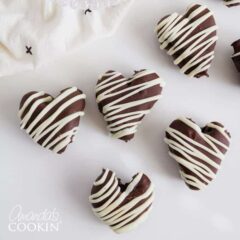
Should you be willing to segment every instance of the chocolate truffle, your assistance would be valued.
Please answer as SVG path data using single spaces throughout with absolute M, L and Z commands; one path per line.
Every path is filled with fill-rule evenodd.
M 189 7 L 184 15 L 182 15 L 176 12 L 161 19 L 158 23 L 156 30 L 157 36 L 160 43 L 160 48 L 167 51 L 168 55 L 172 56 L 174 60 L 174 64 L 179 66 L 181 72 L 191 77 L 199 78 L 203 76 L 208 76 L 208 70 L 214 57 L 214 51 L 218 37 L 217 36 L 217 28 L 213 14 L 207 7 L 196 4 Z
M 119 178 L 117 178 L 116 174 L 108 169 L 104 169 L 101 174 L 96 180 L 93 185 L 91 193 L 89 200 L 92 205 L 92 209 L 95 215 L 98 217 L 116 233 L 122 233 L 127 232 L 135 228 L 146 219 L 151 209 L 154 198 L 154 188 L 152 183 L 150 179 L 145 174 L 141 173 L 136 174 L 132 179 L 130 183 L 123 184 Z
M 191 190 L 200 190 L 205 188 L 215 177 L 229 147 L 230 143 L 230 135 L 224 126 L 217 122 L 211 122 L 201 129 L 197 124 L 190 119 L 186 118 L 179 118 L 171 123 L 170 127 L 166 131 L 166 136 L 165 141 L 169 147 L 169 155 L 176 160 L 180 167 L 180 173 L 182 178 Z
M 158 74 L 153 71 L 147 70 L 139 70 L 141 71 L 136 71 L 132 78 L 125 78 L 121 73 L 114 71 L 109 71 L 101 76 L 97 83 L 96 90 L 96 100 L 98 104 L 99 110 L 103 115 L 106 122 L 107 122 L 108 128 L 114 138 L 120 139 L 127 142 L 132 139 L 137 131 L 138 126 L 143 120 L 144 116 L 148 114 L 150 110 L 161 96 L 162 90 L 165 83 L 159 76 Z
M 73 141 L 79 127 L 80 117 L 84 115 L 85 101 L 85 96 L 80 90 L 75 87 L 71 87 L 64 90 L 55 98 L 48 94 L 42 91 L 40 92 L 33 91 L 26 94 L 22 99 L 18 115 L 21 120 L 21 129 L 24 129 L 36 143 L 40 144 L 43 148 L 49 149 L 56 153 L 63 153 L 69 144 Z
M 232 59 L 239 73 L 240 71 L 240 39 L 236 41 L 232 44 L 232 45 L 234 49 L 234 53 L 232 57 Z
M 224 0 L 224 4 L 228 7 L 232 7 L 240 5 L 240 0 Z

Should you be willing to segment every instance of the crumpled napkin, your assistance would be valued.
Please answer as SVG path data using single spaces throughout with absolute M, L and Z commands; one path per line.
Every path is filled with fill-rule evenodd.
M 0 0 L 0 76 L 10 75 L 22 71 L 33 69 L 42 65 L 50 61 L 63 56 L 67 53 L 75 49 L 79 49 L 85 45 L 99 38 L 109 36 L 113 34 L 121 22 L 133 0 L 123 0 L 113 5 L 96 9 L 84 9 L 80 6 L 74 4 L 73 0 Z

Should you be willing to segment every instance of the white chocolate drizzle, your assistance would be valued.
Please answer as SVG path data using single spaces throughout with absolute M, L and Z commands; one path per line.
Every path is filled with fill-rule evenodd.
M 72 87 L 65 90 L 58 96 L 54 99 L 50 96 L 46 96 L 45 92 L 40 92 L 34 93 L 27 98 L 23 105 L 20 109 L 18 115 L 21 120 L 21 129 L 25 129 L 25 130 L 31 137 L 35 142 L 39 142 L 42 138 L 46 138 L 41 145 L 48 149 L 53 148 L 52 151 L 58 153 L 65 148 L 66 148 L 69 143 L 73 141 L 78 129 L 78 126 L 72 128 L 56 137 L 61 130 L 68 124 L 74 120 L 84 115 L 84 111 L 77 111 L 63 117 L 56 122 L 55 121 L 64 110 L 70 107 L 77 102 L 82 100 L 86 98 L 85 94 L 80 94 L 78 89 L 76 87 Z M 76 94 L 75 96 L 70 98 L 63 103 L 46 119 L 41 123 L 42 120 L 55 106 L 74 93 Z M 48 103 L 48 105 L 39 112 L 35 119 L 29 122 L 35 112 L 41 104 L 45 104 Z M 28 108 L 28 110 L 25 114 L 25 112 Z
M 169 127 L 166 131 L 172 138 L 165 137 L 165 141 L 168 145 L 170 149 L 169 154 L 172 157 L 182 166 L 189 170 L 189 171 L 195 175 L 188 174 L 181 170 L 180 171 L 181 176 L 188 185 L 200 190 L 204 188 L 215 178 L 216 174 L 211 168 L 215 169 L 216 171 L 220 168 L 220 164 L 213 160 L 209 155 L 211 155 L 216 158 L 221 162 L 224 158 L 225 154 L 229 147 L 230 139 L 229 135 L 227 133 L 225 128 L 212 123 L 207 124 L 206 127 L 212 128 L 220 133 L 224 139 L 228 144 L 222 142 L 206 133 L 203 133 L 200 127 L 190 120 L 186 118 L 179 118 L 178 121 L 180 121 L 193 130 L 199 135 L 206 144 L 206 145 L 196 141 L 188 136 L 173 128 Z M 179 154 L 176 154 L 170 150 L 173 150 Z
M 179 65 L 188 58 L 191 57 L 180 69 L 181 72 L 186 74 L 191 77 L 194 77 L 201 73 L 205 72 L 210 68 L 211 62 L 214 57 L 214 51 L 207 53 L 208 49 L 215 44 L 218 38 L 216 35 L 210 37 L 217 29 L 216 24 L 208 28 L 204 29 L 193 35 L 192 34 L 197 28 L 207 20 L 212 17 L 213 17 L 213 13 L 205 6 L 197 5 L 198 6 L 186 19 L 184 16 L 177 13 L 173 13 L 159 22 L 156 30 L 161 49 L 168 49 L 167 54 L 173 56 L 175 53 L 183 51 L 182 52 L 179 57 L 176 58 L 174 62 L 175 65 Z M 191 11 L 192 8 L 196 6 L 196 5 L 189 7 L 188 11 Z M 207 10 L 209 10 L 201 16 L 202 13 Z M 199 15 L 198 19 L 194 19 Z
M 240 52 L 236 52 L 238 53 L 233 54 L 232 58 L 234 58 L 240 56 Z
M 128 197 L 135 189 L 141 181 L 143 176 L 147 177 L 143 173 L 139 173 L 135 176 L 131 182 L 122 193 L 116 174 L 108 169 L 106 169 L 99 180 L 94 183 L 94 186 L 102 186 L 99 191 L 93 194 L 89 198 L 90 204 L 100 204 L 100 206 L 96 208 L 93 207 L 92 209 L 95 215 L 101 219 L 104 223 L 111 227 L 111 229 L 117 233 L 122 233 L 127 232 L 135 228 L 146 219 L 151 209 L 154 198 L 154 188 L 152 182 L 146 191 L 141 195 L 134 198 L 123 203 Z M 111 174 L 111 176 L 107 182 L 106 182 L 108 174 Z M 101 202 L 103 203 L 101 206 Z
M 107 104 L 103 108 L 102 113 L 106 122 L 113 122 L 110 124 L 108 124 L 108 129 L 112 134 L 113 138 L 119 138 L 136 133 L 138 125 L 142 122 L 138 120 L 141 119 L 150 112 L 150 109 L 145 110 L 133 111 L 126 113 L 122 113 L 122 112 L 134 107 L 137 107 L 146 103 L 152 102 L 156 102 L 161 96 L 160 94 L 151 96 L 145 98 L 127 102 L 123 103 L 122 102 L 135 95 L 142 91 L 147 90 L 150 88 L 159 85 L 162 89 L 165 84 L 163 80 L 159 77 L 149 81 L 133 85 L 128 87 L 121 90 L 116 90 L 123 87 L 127 84 L 135 82 L 147 76 L 156 73 L 148 70 L 142 70 L 129 79 L 123 78 L 121 73 L 114 71 L 110 71 L 104 74 L 100 79 L 105 79 L 98 83 L 96 89 L 97 99 L 97 103 L 101 102 L 112 97 L 116 97 L 117 95 L 125 93 L 124 95 Z M 97 93 L 102 92 L 99 94 Z

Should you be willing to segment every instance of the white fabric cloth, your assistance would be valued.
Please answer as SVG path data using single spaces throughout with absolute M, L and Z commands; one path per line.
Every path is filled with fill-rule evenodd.
M 130 5 L 133 0 L 124 0 L 116 5 L 98 9 L 88 12 L 68 2 L 61 0 L 0 0 L 0 24 L 1 28 L 0 33 L 0 76 L 9 75 L 22 71 L 32 69 L 52 60 L 60 57 L 74 49 L 79 49 L 86 44 L 101 37 L 111 36 L 117 28 Z

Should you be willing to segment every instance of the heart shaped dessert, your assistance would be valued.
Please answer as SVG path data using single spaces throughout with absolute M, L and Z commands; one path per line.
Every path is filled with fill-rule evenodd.
M 154 189 L 153 185 L 150 180 L 145 174 L 141 173 L 136 174 L 133 178 L 131 182 L 126 184 L 122 184 L 120 179 L 117 178 L 115 173 L 105 168 L 102 173 L 96 180 L 94 183 L 89 200 L 92 205 L 92 209 L 95 215 L 101 219 L 104 223 L 111 227 L 111 229 L 117 233 L 121 233 L 129 231 L 135 228 L 146 219 L 151 209 L 154 198 Z
M 221 162 L 224 158 L 230 144 L 230 135 L 223 125 L 217 122 L 211 122 L 201 129 L 197 124 L 190 119 L 184 118 L 179 118 L 171 123 L 170 127 L 166 131 L 166 136 L 165 141 L 169 147 L 169 153 L 178 163 L 180 167 L 180 172 L 181 176 L 188 186 L 193 190 L 200 190 L 206 187 L 215 177 L 220 166 Z
M 213 14 L 206 6 L 194 5 L 188 9 L 184 15 L 174 13 L 165 17 L 159 21 L 156 30 L 158 39 L 160 43 L 160 48 L 166 50 L 168 54 L 172 56 L 174 60 L 174 64 L 179 66 L 181 72 L 189 76 L 198 78 L 204 76 L 208 76 L 208 70 L 214 57 L 214 51 L 217 39 L 217 28 Z
M 236 41 L 232 44 L 232 45 L 234 49 L 234 53 L 232 57 L 232 59 L 239 73 L 240 71 L 240 39 Z
M 78 129 L 80 121 L 80 117 L 84 115 L 85 101 L 85 95 L 75 87 L 71 87 L 64 90 L 55 98 L 43 92 L 29 92 L 22 98 L 18 115 L 21 120 L 21 129 L 25 129 L 32 139 L 43 147 L 51 150 L 56 153 L 63 153 L 69 144 L 73 141 Z
M 155 103 L 160 98 L 164 84 L 164 81 L 155 72 L 147 70 L 142 70 L 135 73 L 132 78 L 126 79 L 121 73 L 114 71 L 108 71 L 98 80 L 96 88 L 96 99 L 99 107 L 99 111 L 103 114 L 104 118 L 108 125 L 108 128 L 113 137 L 126 141 L 126 142 L 132 139 L 137 130 L 138 126 L 141 122 L 144 116 L 148 114 Z
M 232 7 L 240 5 L 240 0 L 224 0 L 225 5 L 228 7 Z

